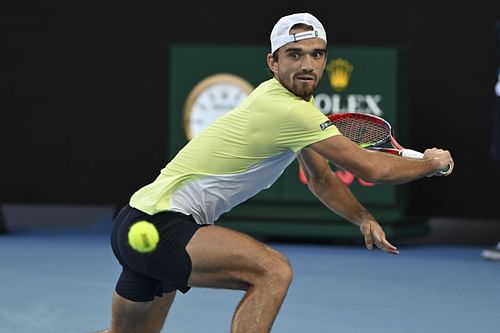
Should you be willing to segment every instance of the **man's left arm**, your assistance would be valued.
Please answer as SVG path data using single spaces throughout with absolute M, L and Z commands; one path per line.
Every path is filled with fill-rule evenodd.
M 347 186 L 337 177 L 324 158 L 310 148 L 304 148 L 298 156 L 299 162 L 308 180 L 308 188 L 322 203 L 337 214 L 359 227 L 364 237 L 367 249 L 372 249 L 374 244 L 379 248 L 391 254 L 399 254 L 398 249 L 386 240 L 385 234 L 381 226 L 366 208 L 360 203 Z

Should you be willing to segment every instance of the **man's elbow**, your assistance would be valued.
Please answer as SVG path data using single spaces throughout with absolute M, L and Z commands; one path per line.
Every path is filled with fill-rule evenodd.
M 322 173 L 312 174 L 308 174 L 307 176 L 309 184 L 310 183 L 316 184 L 319 185 L 323 185 L 327 183 L 328 174 L 325 172 L 320 172 Z
M 379 184 L 390 183 L 393 181 L 393 176 L 390 171 L 389 168 L 381 167 L 383 168 L 377 167 L 370 167 L 365 169 L 358 175 L 358 176 L 366 181 Z

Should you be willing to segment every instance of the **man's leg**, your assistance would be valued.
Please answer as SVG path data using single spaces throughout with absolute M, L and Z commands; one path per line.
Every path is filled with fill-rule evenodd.
M 209 226 L 198 229 L 186 247 L 192 262 L 192 270 L 188 284 L 193 287 L 200 287 L 234 289 L 246 291 L 234 314 L 231 329 L 231 333 L 264 333 L 269 332 L 281 306 L 285 298 L 292 279 L 292 270 L 287 258 L 283 255 L 249 236 L 230 229 L 217 226 Z
M 166 317 L 175 297 L 175 291 L 163 295 L 162 297 L 156 297 L 153 301 L 147 302 L 136 302 L 128 300 L 120 296 L 115 291 L 112 301 L 112 326 L 110 330 L 103 332 L 116 333 L 156 333 L 160 332 L 164 323 Z

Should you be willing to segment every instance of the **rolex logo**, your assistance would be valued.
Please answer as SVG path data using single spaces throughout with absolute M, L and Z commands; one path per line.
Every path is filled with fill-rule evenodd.
M 353 69 L 353 67 L 348 61 L 344 59 L 339 58 L 331 61 L 326 67 L 328 74 L 330 84 L 335 91 L 341 91 L 347 88 L 349 83 L 350 75 Z

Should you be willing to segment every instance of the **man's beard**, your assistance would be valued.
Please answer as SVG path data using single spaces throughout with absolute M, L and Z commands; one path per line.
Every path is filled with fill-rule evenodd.
M 315 90 L 317 86 L 319 81 L 315 81 L 313 85 L 308 84 L 304 84 L 295 80 L 295 76 L 290 79 L 283 79 L 283 77 L 277 77 L 279 78 L 281 83 L 291 92 L 307 101 L 309 101 Z

